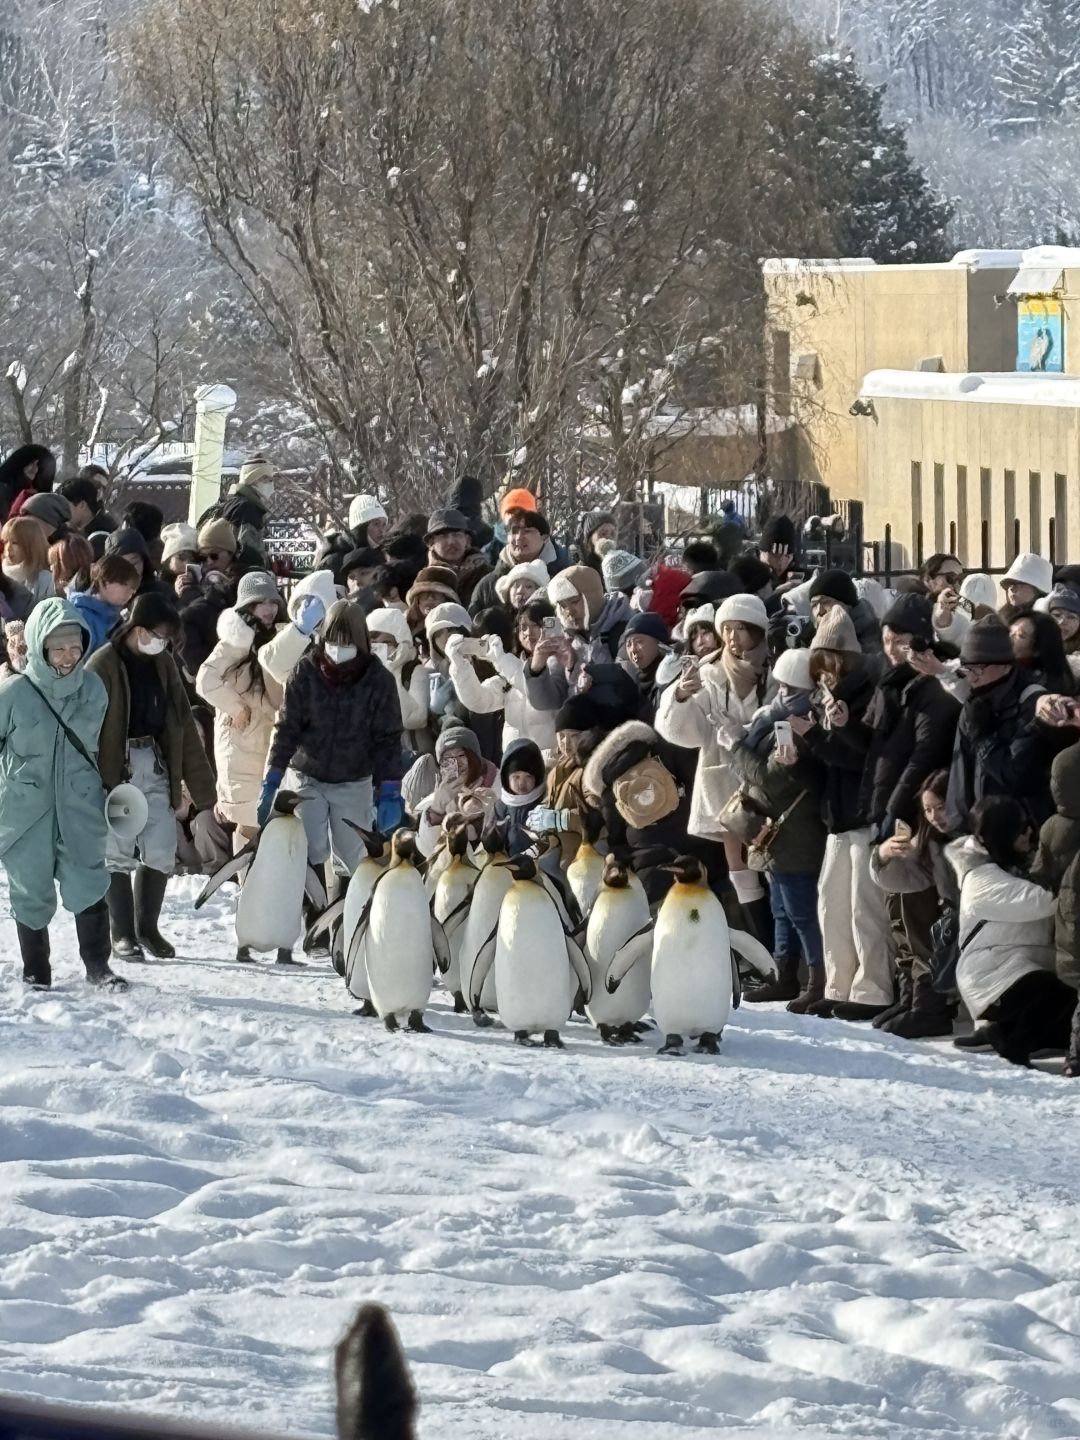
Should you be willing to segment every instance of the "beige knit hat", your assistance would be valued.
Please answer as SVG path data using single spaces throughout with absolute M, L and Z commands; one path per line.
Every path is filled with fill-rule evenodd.
M 811 651 L 828 650 L 858 654 L 862 653 L 852 620 L 846 609 L 841 605 L 836 605 L 824 615 L 818 624 L 810 646 Z
M 226 551 L 234 555 L 238 548 L 238 541 L 232 526 L 225 520 L 220 518 L 206 522 L 199 531 L 197 537 L 199 551 Z

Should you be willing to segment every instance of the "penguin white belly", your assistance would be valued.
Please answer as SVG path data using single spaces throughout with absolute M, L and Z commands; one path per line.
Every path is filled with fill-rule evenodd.
M 308 858 L 307 836 L 302 823 L 295 815 L 275 815 L 264 828 L 253 861 L 241 888 L 235 921 L 237 945 L 261 952 L 292 948 L 300 936 L 303 925 L 303 905 Z
M 582 914 L 587 915 L 594 904 L 602 886 L 604 866 L 604 858 L 594 851 L 587 851 L 569 864 L 566 873 L 567 883 L 577 902 Z
M 398 866 L 391 870 L 380 882 L 373 896 L 365 945 L 370 998 L 380 1017 L 424 1010 L 430 997 L 433 980 L 433 947 L 428 899 L 421 876 L 410 866 Z
M 500 1018 L 508 1030 L 536 1033 L 563 1028 L 570 1012 L 567 974 L 569 969 L 564 930 L 556 907 L 544 890 L 531 882 L 515 885 L 505 898 L 501 908 L 494 966 Z
M 636 889 L 617 891 L 602 887 L 589 917 L 585 953 L 592 979 L 592 996 L 585 1009 L 593 1025 L 615 1026 L 631 1024 L 643 1018 L 649 1008 L 651 991 L 650 959 L 646 954 L 627 974 L 614 995 L 608 993 L 605 984 L 608 968 L 617 951 L 634 935 L 650 922 L 649 906 L 644 892 L 635 878 Z
M 479 952 L 500 920 L 502 901 L 513 883 L 513 878 L 508 870 L 501 866 L 488 864 L 481 873 L 474 890 L 460 950 L 460 970 L 461 990 L 468 1002 L 472 994 L 472 974 Z M 481 992 L 481 1009 L 493 1013 L 498 1013 L 496 969 L 493 965 L 488 972 Z
M 360 863 L 350 880 L 346 893 L 342 922 L 342 935 L 345 954 L 349 956 L 352 939 L 376 881 L 385 871 L 385 866 L 370 857 L 365 857 Z M 365 953 L 367 945 L 362 945 L 354 956 L 353 967 L 346 973 L 346 984 L 351 995 L 358 1000 L 370 1000 L 370 990 L 367 979 Z
M 704 1033 L 719 1033 L 730 1018 L 732 997 L 731 961 L 727 926 L 722 907 L 715 897 L 696 890 L 691 900 L 678 896 L 679 886 L 675 886 L 663 903 L 656 924 L 651 972 L 652 1012 L 663 1034 L 697 1038 Z
M 445 871 L 437 883 L 432 910 L 433 916 L 443 924 L 470 895 L 478 878 L 476 871 L 458 864 Z M 450 995 L 462 992 L 461 958 L 468 916 L 468 908 L 458 913 L 445 929 L 451 957 L 450 967 L 442 981 Z

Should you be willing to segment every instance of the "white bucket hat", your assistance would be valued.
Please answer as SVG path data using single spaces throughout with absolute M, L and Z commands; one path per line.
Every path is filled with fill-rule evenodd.
M 1028 585 L 1042 595 L 1048 594 L 1053 586 L 1053 572 L 1051 563 L 1034 553 L 1028 552 L 1017 556 L 999 583 L 1004 586 L 1011 582 Z

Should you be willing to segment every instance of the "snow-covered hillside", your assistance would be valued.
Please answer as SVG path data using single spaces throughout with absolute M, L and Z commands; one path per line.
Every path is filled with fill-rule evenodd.
M 527 1052 L 436 1007 L 434 1036 L 391 1035 L 350 1015 L 340 983 L 328 971 L 287 973 L 233 966 L 227 909 L 192 920 L 177 901 L 166 919 L 189 959 L 128 970 L 140 983 L 124 998 L 89 993 L 67 957 L 54 994 L 25 994 L 8 963 L 0 990 L 0 1390 L 330 1434 L 329 1351 L 358 1301 L 376 1297 L 392 1309 L 418 1376 L 429 1440 L 503 1436 L 519 1440 L 667 1440 L 692 1435 L 1060 1438 L 1080 1435 L 1080 1089 L 1058 1078 L 829 1022 L 741 1010 L 725 1036 L 722 1059 L 659 1060 L 651 1050 L 606 1052 L 582 1024 L 570 1026 L 567 1052 Z M 70 958 L 74 933 L 67 918 L 56 930 L 56 952 Z M 5 956 L 15 955 L 14 926 L 0 924 Z

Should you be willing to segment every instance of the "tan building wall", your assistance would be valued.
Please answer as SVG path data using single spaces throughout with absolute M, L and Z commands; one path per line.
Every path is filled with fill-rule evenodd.
M 1062 377 L 1059 384 L 1074 391 L 1075 404 L 1010 403 L 1006 397 L 985 400 L 889 395 L 890 377 L 870 374 L 863 389 L 876 413 L 857 420 L 858 465 L 865 492 L 865 535 L 883 540 L 886 523 L 892 527 L 893 566 L 904 567 L 915 563 L 917 524 L 923 522 L 923 556 L 950 548 L 950 524 L 956 523 L 959 559 L 976 570 L 982 564 L 982 523 L 988 521 L 991 566 L 1008 565 L 1014 554 L 1014 518 L 1020 518 L 1020 548 L 1050 556 L 1050 519 L 1055 520 L 1054 558 L 1080 557 L 1080 381 Z M 1026 377 L 1004 376 L 995 384 L 990 376 L 986 388 L 1005 392 L 1025 383 Z M 920 376 L 919 381 L 939 380 L 955 385 L 957 377 Z M 915 377 L 893 376 L 899 386 Z
M 919 361 L 939 355 L 945 371 L 1011 370 L 1015 362 L 1016 308 L 995 303 L 1012 277 L 1009 268 L 976 268 L 979 262 L 960 256 L 948 264 L 920 266 L 875 266 L 858 262 L 768 261 L 763 268 L 767 310 L 767 355 L 773 404 L 778 415 L 792 414 L 797 422 L 796 440 L 799 477 L 827 485 L 835 499 L 863 499 L 858 471 L 857 428 L 860 422 L 848 413 L 867 372 L 887 368 L 913 370 Z

